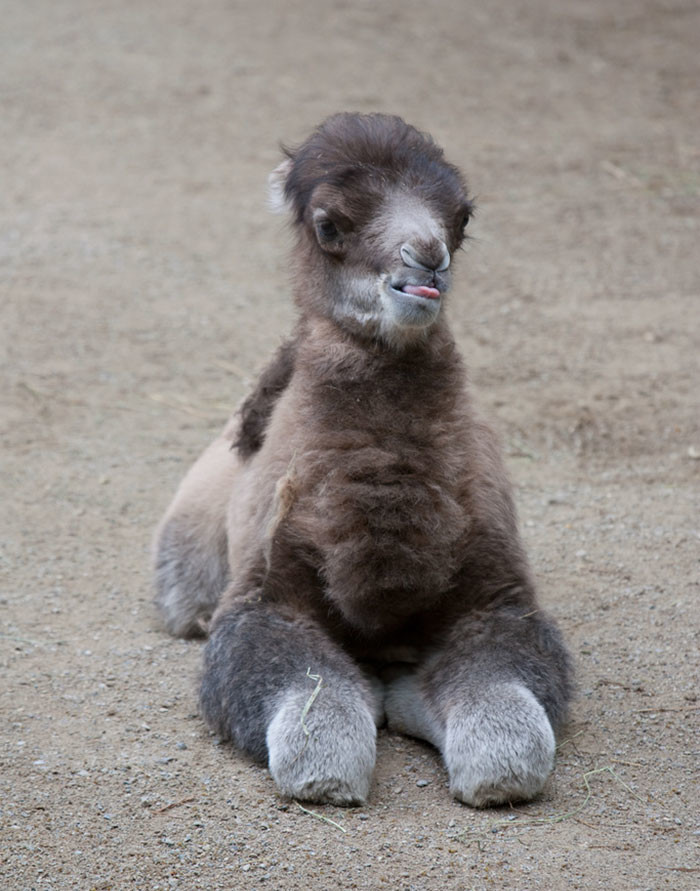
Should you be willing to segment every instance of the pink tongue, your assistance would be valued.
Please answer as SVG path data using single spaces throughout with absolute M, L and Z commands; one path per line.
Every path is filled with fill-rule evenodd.
M 412 295 L 432 299 L 436 299 L 440 297 L 440 292 L 438 289 L 426 286 L 421 286 L 405 285 L 402 289 L 403 292 Z

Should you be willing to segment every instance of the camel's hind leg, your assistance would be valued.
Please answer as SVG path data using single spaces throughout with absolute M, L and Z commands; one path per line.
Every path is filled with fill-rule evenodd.
M 168 631 L 176 637 L 192 637 L 205 635 L 209 620 L 228 581 L 229 573 L 227 554 L 226 511 L 234 479 L 240 466 L 237 454 L 231 451 L 231 437 L 228 430 L 208 447 L 187 473 L 157 530 L 154 548 L 155 588 L 155 604 Z

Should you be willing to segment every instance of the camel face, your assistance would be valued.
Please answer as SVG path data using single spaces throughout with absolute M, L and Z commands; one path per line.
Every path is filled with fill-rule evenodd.
M 352 332 L 396 346 L 404 346 L 420 338 L 438 320 L 449 287 L 452 257 L 463 241 L 472 206 L 460 174 L 443 160 L 442 151 L 426 136 L 393 118 L 384 118 L 382 139 L 373 138 L 378 122 L 374 116 L 337 115 L 325 123 L 271 175 L 272 205 L 292 210 L 297 231 L 297 302 L 312 306 Z

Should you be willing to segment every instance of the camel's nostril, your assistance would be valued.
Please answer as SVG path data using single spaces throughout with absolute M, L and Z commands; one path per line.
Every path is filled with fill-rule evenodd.
M 417 259 L 411 245 L 404 243 L 400 249 L 400 255 L 404 263 L 411 268 L 426 268 Z
M 400 247 L 400 256 L 406 266 L 436 272 L 443 272 L 449 267 L 451 258 L 446 245 L 441 241 L 436 241 L 428 247 L 420 249 L 407 242 Z
M 442 242 L 442 250 L 443 254 L 440 263 L 436 268 L 436 272 L 442 272 L 447 270 L 450 266 L 451 258 L 449 251 L 446 245 Z

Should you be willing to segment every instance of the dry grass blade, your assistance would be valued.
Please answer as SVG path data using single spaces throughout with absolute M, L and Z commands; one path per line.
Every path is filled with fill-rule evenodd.
M 331 819 L 317 812 L 309 810 L 303 807 L 299 802 L 295 802 L 300 809 L 302 811 L 307 814 L 331 825 L 338 829 L 344 833 L 347 831 L 344 827 Z
M 600 166 L 604 171 L 618 180 L 626 181 L 640 187 L 644 187 L 643 181 L 638 177 L 619 165 L 606 159 L 601 162 Z
M 194 405 L 183 397 L 175 395 L 166 395 L 158 393 L 147 394 L 151 400 L 159 404 L 182 411 L 191 416 L 208 420 L 216 419 L 218 420 L 222 418 L 222 414 L 226 415 L 230 414 L 230 406 L 224 403 L 214 402 L 204 407 Z
M 230 372 L 243 380 L 248 379 L 248 374 L 235 363 L 227 360 L 217 360 L 213 360 L 213 364 L 225 371 Z
M 304 707 L 301 714 L 301 722 L 302 728 L 307 738 L 311 735 L 305 723 L 305 719 L 319 694 L 323 683 L 323 678 L 319 675 L 312 674 L 309 666 L 306 675 L 311 679 L 317 681 L 316 686 Z
M 209 419 L 211 415 L 198 409 L 191 405 L 181 401 L 174 397 L 170 397 L 157 393 L 150 393 L 149 398 L 156 403 L 164 405 L 170 408 L 174 408 L 196 417 Z
M 695 711 L 700 709 L 700 705 L 688 705 L 681 707 L 669 707 L 647 708 L 636 710 L 635 714 L 652 714 L 664 712 L 680 712 Z
M 589 779 L 594 776 L 604 773 L 608 773 L 631 795 L 642 803 L 646 803 L 629 785 L 624 782 L 610 766 L 605 766 L 585 772 L 582 776 L 583 782 L 586 792 L 585 798 L 579 806 L 572 810 L 562 814 L 554 814 L 549 816 L 537 817 L 521 820 L 510 818 L 494 821 L 485 829 L 474 831 L 469 839 L 468 834 L 462 836 L 462 841 L 471 841 L 490 832 L 494 832 L 501 828 L 510 827 L 530 828 L 532 827 L 554 825 L 576 817 L 586 808 L 593 794 Z
M 583 734 L 585 730 L 580 730 L 571 736 L 564 739 L 556 745 L 556 750 L 558 751 L 564 746 L 569 743 L 572 743 L 575 739 Z
M 169 803 L 164 806 L 153 811 L 154 814 L 161 814 L 166 812 L 172 809 L 193 801 L 195 801 L 195 796 L 189 796 L 174 802 Z
M 34 647 L 36 647 L 40 645 L 32 640 L 18 636 L 4 633 L 0 633 L 0 639 L 7 640 L 17 643 L 24 644 Z
M 306 676 L 317 682 L 315 687 L 311 695 L 305 704 L 300 717 L 300 721 L 305 737 L 304 744 L 294 759 L 292 763 L 296 762 L 306 749 L 310 735 L 310 731 L 305 723 L 305 719 L 319 694 L 323 683 L 323 679 L 321 675 L 316 675 L 311 673 L 311 668 L 307 667 Z

